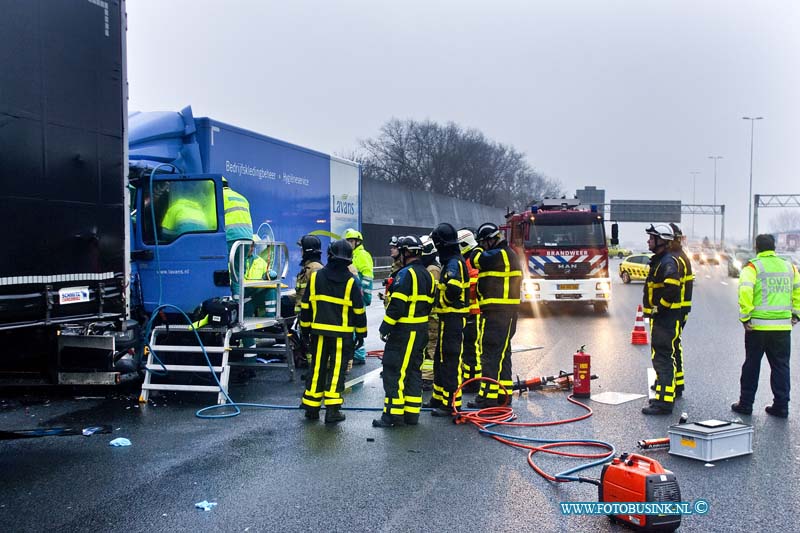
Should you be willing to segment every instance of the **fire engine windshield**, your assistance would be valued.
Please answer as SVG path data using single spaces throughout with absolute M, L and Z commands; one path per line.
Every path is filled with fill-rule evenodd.
M 603 223 L 596 220 L 587 223 L 565 225 L 561 224 L 557 225 L 544 224 L 537 221 L 529 225 L 528 234 L 525 243 L 525 248 L 550 247 L 605 247 L 605 236 Z

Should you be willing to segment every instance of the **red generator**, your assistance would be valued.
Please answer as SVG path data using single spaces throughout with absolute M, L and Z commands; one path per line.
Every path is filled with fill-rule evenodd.
M 609 464 L 604 465 L 601 476 L 598 499 L 601 502 L 631 502 L 656 503 L 681 502 L 680 490 L 675 475 L 653 459 L 641 455 L 624 453 Z M 681 514 L 640 514 L 624 513 L 609 515 L 613 522 L 621 522 L 639 531 L 673 531 L 679 527 L 681 522 Z

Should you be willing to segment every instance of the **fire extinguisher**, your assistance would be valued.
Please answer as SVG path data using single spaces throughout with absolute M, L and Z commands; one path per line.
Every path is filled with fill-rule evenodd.
M 591 367 L 591 358 L 590 354 L 584 352 L 585 344 L 573 355 L 573 396 L 577 398 L 590 398 Z

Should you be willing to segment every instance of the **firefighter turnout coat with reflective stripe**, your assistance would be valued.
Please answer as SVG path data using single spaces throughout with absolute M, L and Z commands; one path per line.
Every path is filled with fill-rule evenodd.
M 681 300 L 681 279 L 684 275 L 680 263 L 673 254 L 666 252 L 659 255 L 654 255 L 650 261 L 650 269 L 645 284 L 643 298 L 644 314 L 648 316 L 668 310 L 680 311 L 682 307 Z
M 331 337 L 347 337 L 352 338 L 354 334 L 366 336 L 367 332 L 366 316 L 362 294 L 354 277 L 348 274 L 342 282 L 341 273 L 332 271 L 329 265 L 320 270 L 312 272 L 308 286 L 301 303 L 300 324 L 301 329 L 312 334 Z
M 680 297 L 681 307 L 684 317 L 691 311 L 691 307 L 693 292 L 693 284 L 695 277 L 690 259 L 682 248 L 672 253 L 678 261 L 683 273 L 681 277 L 681 288 Z
M 520 291 L 522 275 L 518 256 L 508 245 L 507 241 L 503 241 L 496 247 L 480 252 L 473 257 L 474 266 L 479 270 L 477 288 L 479 308 L 482 312 L 486 310 L 516 309 L 520 302 Z
M 775 251 L 765 251 L 760 253 L 743 268 L 740 275 L 738 292 L 741 322 L 750 322 L 754 330 L 771 331 L 792 330 L 791 320 L 793 315 L 800 317 L 800 275 L 792 264 L 775 255 Z
M 428 271 L 420 261 L 415 261 L 398 272 L 392 284 L 391 300 L 387 308 L 383 322 L 380 328 L 381 335 L 389 334 L 396 325 L 423 325 L 427 328 L 428 319 L 434 302 L 435 281 L 432 274 Z
M 460 254 L 454 254 L 445 261 L 440 274 L 433 312 L 440 315 L 452 313 L 464 316 L 469 313 L 469 276 L 465 261 Z
M 299 315 L 301 308 L 301 303 L 308 286 L 310 279 L 312 273 L 323 268 L 323 264 L 318 261 L 309 260 L 303 262 L 301 266 L 301 271 L 296 275 L 295 294 L 295 313 Z
M 389 335 L 384 351 L 383 362 L 383 381 L 385 394 L 384 407 L 384 415 L 410 417 L 410 421 L 416 421 L 419 415 L 422 403 L 422 379 L 421 368 L 423 357 L 423 349 L 428 340 L 428 321 L 434 300 L 435 284 L 433 276 L 420 261 L 414 261 L 398 272 L 392 285 L 392 296 L 379 332 L 382 336 Z

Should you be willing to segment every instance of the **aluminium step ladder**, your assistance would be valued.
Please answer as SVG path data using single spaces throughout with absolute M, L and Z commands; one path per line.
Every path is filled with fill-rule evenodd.
M 145 376 L 139 402 L 147 402 L 151 390 L 174 391 L 217 392 L 217 404 L 223 404 L 226 400 L 223 391 L 227 392 L 230 375 L 230 367 L 228 362 L 232 329 L 225 327 L 204 327 L 197 330 L 201 338 L 205 337 L 203 344 L 211 362 L 211 367 L 207 364 L 190 326 L 171 326 L 157 326 L 151 333 Z M 213 372 L 221 384 L 201 385 L 163 382 L 169 378 L 171 373 L 188 373 L 209 374 Z

